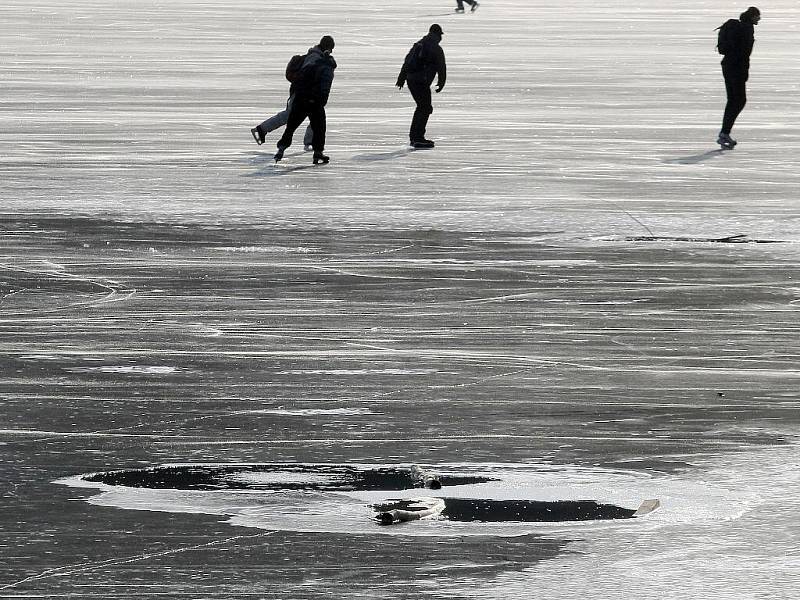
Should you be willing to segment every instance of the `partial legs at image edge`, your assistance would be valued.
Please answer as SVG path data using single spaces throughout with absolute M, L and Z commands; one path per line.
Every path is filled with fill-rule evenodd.
M 457 13 L 464 13 L 464 1 L 471 6 L 471 12 L 474 12 L 478 8 L 480 4 L 477 0 L 457 0 L 457 8 L 455 9 Z

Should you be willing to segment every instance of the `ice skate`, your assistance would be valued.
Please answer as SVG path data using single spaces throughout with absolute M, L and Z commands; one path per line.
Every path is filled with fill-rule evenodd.
M 315 152 L 313 156 L 313 165 L 322 164 L 328 164 L 330 161 L 330 157 L 325 155 L 320 152 Z
M 462 14 L 465 12 L 464 8 L 456 8 L 455 11 L 455 13 Z
M 722 132 L 721 131 L 718 137 L 717 142 L 721 147 L 723 149 L 733 149 L 737 145 L 737 141 L 732 138 L 729 134 Z
M 415 140 L 411 142 L 411 146 L 412 146 L 416 149 L 431 149 L 435 147 L 435 143 L 432 140 L 423 139 L 419 140 Z
M 304 147 L 304 151 L 307 152 L 312 150 L 313 148 L 311 144 L 305 144 Z
M 251 129 L 251 133 L 255 140 L 258 145 L 262 145 L 265 140 L 265 135 L 261 132 L 260 127 L 256 127 Z
M 280 146 L 274 156 L 274 160 L 276 163 L 283 159 L 285 148 L 282 148 Z
M 475 12 L 479 6 L 479 3 L 476 1 L 472 6 L 470 12 Z

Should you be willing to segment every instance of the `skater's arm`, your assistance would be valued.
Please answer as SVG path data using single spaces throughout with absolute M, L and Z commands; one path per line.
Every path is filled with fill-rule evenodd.
M 446 65 L 445 56 L 443 51 L 440 46 L 437 56 L 437 82 L 436 93 L 441 92 L 445 85 L 446 79 Z
M 405 58 L 399 74 L 395 85 L 399 88 L 403 89 L 402 88 L 406 81 L 407 77 L 407 65 L 412 52 L 415 51 L 413 47 L 407 54 Z
M 325 106 L 328 101 L 334 75 L 333 67 L 329 66 L 326 66 L 320 69 L 317 82 L 318 88 L 318 97 L 321 105 Z

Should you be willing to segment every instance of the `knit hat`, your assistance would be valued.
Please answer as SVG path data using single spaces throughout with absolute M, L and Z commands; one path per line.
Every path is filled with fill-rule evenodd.
M 757 7 L 751 6 L 744 12 L 740 16 L 740 20 L 745 21 L 750 21 L 754 17 L 760 17 L 760 11 Z
M 326 35 L 321 38 L 319 45 L 320 49 L 324 51 L 331 51 L 334 49 L 335 45 L 334 39 L 330 35 Z

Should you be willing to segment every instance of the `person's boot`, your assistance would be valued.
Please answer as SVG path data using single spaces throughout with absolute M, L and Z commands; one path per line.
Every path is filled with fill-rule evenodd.
M 721 131 L 718 137 L 717 142 L 723 149 L 732 149 L 736 146 L 737 142 L 728 134 Z
M 313 165 L 322 164 L 328 164 L 330 161 L 330 157 L 325 155 L 321 152 L 314 152 L 313 159 Z
M 411 144 L 415 149 L 431 149 L 435 147 L 435 143 L 431 140 L 426 139 L 422 138 L 424 139 L 416 140 L 412 141 Z
M 476 2 L 474 2 L 471 8 L 471 12 L 472 12 L 476 11 L 479 6 L 479 4 L 476 0 Z
M 260 126 L 251 129 L 251 133 L 255 140 L 258 145 L 262 145 L 265 140 L 265 135 L 260 128 Z
M 278 147 L 278 149 L 274 156 L 274 160 L 276 163 L 283 159 L 285 148 L 279 147 Z

